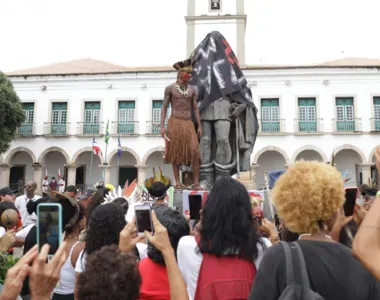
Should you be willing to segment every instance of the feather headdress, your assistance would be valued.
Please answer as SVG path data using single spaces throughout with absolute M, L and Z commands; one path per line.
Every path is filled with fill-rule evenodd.
M 127 180 L 123 190 L 120 186 L 118 188 L 113 190 L 112 192 L 110 191 L 108 195 L 105 196 L 104 201 L 102 204 L 112 203 L 115 199 L 119 198 L 123 198 L 127 200 L 129 206 L 128 211 L 126 215 L 126 218 L 127 222 L 131 222 L 134 215 L 134 208 L 137 204 L 141 204 L 143 203 L 142 199 L 142 195 L 143 191 L 142 190 L 137 183 L 137 179 L 136 179 L 130 184 L 128 184 L 128 180 Z
M 163 175 L 162 170 L 159 166 L 159 172 L 157 173 L 155 168 L 153 166 L 153 177 L 151 177 L 145 180 L 144 184 L 148 191 L 149 191 L 154 183 L 159 182 L 163 183 L 165 185 L 166 189 L 167 190 L 171 185 L 171 179 Z

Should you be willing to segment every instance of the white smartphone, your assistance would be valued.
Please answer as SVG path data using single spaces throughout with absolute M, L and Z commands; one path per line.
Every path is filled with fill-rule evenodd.
M 62 242 L 62 208 L 61 204 L 57 203 L 42 203 L 37 206 L 37 214 L 38 218 L 37 223 L 37 241 L 39 252 L 44 244 L 50 244 L 50 249 L 48 255 L 50 257 L 54 255 L 58 249 Z
M 144 231 L 153 232 L 152 215 L 152 210 L 150 205 L 139 205 L 135 206 L 136 226 L 137 232 L 139 236 L 140 236 L 144 235 Z

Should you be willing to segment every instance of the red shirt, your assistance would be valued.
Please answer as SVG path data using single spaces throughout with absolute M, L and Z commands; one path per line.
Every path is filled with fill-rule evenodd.
M 149 299 L 166 300 L 170 300 L 170 295 L 169 282 L 166 267 L 161 265 L 154 262 L 149 258 L 145 258 L 139 262 L 139 269 L 142 279 L 142 283 L 140 289 L 140 300 Z

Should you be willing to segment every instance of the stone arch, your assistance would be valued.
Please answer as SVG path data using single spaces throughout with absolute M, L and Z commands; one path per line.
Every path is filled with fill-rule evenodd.
M 37 162 L 36 156 L 35 155 L 30 149 L 23 147 L 18 147 L 14 149 L 6 156 L 4 163 L 11 165 L 12 160 L 15 155 L 20 152 L 24 152 L 28 153 L 33 162 L 33 163 Z
M 356 152 L 359 156 L 361 159 L 361 163 L 367 163 L 367 159 L 363 152 L 357 147 L 353 145 L 349 144 L 344 144 L 344 145 L 337 147 L 334 151 L 334 155 L 337 155 L 340 151 L 345 150 L 352 150 Z
M 72 162 L 70 163 L 75 165 L 77 160 L 80 155 L 87 152 L 91 152 L 93 151 L 92 147 L 84 147 L 86 148 L 79 149 L 74 155 L 71 161 Z M 103 156 L 99 156 L 99 158 L 102 165 L 104 162 L 104 158 Z
M 324 162 L 328 162 L 329 160 L 326 154 L 319 148 L 315 146 L 311 145 L 306 145 L 302 147 L 301 147 L 295 151 L 293 155 L 291 160 L 293 163 L 295 162 L 297 157 L 301 152 L 306 151 L 314 151 L 318 153 L 321 157 Z
M 263 148 L 256 153 L 253 158 L 253 164 L 257 164 L 257 162 L 260 156 L 264 153 L 270 151 L 274 151 L 279 153 L 283 156 L 285 160 L 287 165 L 291 164 L 290 163 L 290 161 L 289 157 L 286 152 L 282 149 L 278 147 L 274 146 L 268 146 Z
M 380 145 L 379 145 L 375 147 L 374 147 L 370 154 L 368 158 L 368 163 L 371 164 L 376 151 L 377 147 L 380 147 Z
M 4 161 L 4 159 L 2 155 L 0 155 L 0 163 L 1 165 Z
M 146 163 L 150 155 L 156 152 L 164 152 L 164 147 L 160 146 L 153 148 L 148 151 L 144 156 L 142 160 L 142 164 L 145 165 L 146 165 Z
M 138 153 L 134 150 L 130 148 L 122 146 L 122 148 L 121 146 L 123 152 L 127 152 L 129 153 L 135 158 L 137 165 L 140 165 L 141 163 L 140 157 L 139 157 Z M 107 159 L 108 163 L 109 162 L 113 159 L 114 155 L 116 155 L 118 153 L 118 149 L 114 149 L 109 155 Z
M 66 164 L 69 164 L 70 162 L 70 158 L 66 151 L 61 148 L 53 146 L 53 147 L 48 148 L 43 151 L 39 157 L 38 161 L 42 166 L 46 155 L 47 154 L 51 152 L 57 152 L 61 153 L 64 157 L 66 161 Z

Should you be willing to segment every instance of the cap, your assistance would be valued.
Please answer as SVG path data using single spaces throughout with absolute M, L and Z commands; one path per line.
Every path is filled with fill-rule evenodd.
M 12 190 L 8 187 L 3 187 L 5 188 L 1 188 L 0 191 L 0 195 L 11 195 L 16 193 L 17 192 Z
M 93 196 L 96 191 L 93 189 L 87 189 L 77 198 L 80 200 L 85 200 L 92 196 Z

